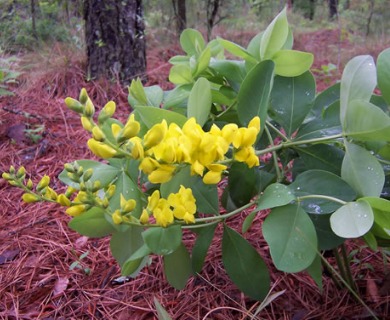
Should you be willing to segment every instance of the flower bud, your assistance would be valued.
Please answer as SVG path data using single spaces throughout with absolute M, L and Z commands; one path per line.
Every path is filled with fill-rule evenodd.
M 41 191 L 42 190 L 48 186 L 50 182 L 50 177 L 46 175 L 45 174 L 38 184 L 36 188 L 37 191 Z
M 24 193 L 22 196 L 22 200 L 26 203 L 32 203 L 40 201 L 40 199 L 37 195 L 29 193 Z
M 140 220 L 140 223 L 144 224 L 148 223 L 149 219 L 149 215 L 146 209 L 145 208 L 142 212 L 142 213 L 139 220 Z
M 103 124 L 106 120 L 112 117 L 115 112 L 116 108 L 116 105 L 114 101 L 109 101 L 103 108 L 99 114 L 98 119 L 99 124 Z
M 77 205 L 69 207 L 66 211 L 67 214 L 73 217 L 79 216 L 80 215 L 86 211 L 89 207 L 90 206 L 83 204 L 79 204 L 81 205 Z
M 90 168 L 86 170 L 83 175 L 83 181 L 86 182 L 92 177 L 93 173 L 93 169 L 91 168 Z
M 33 187 L 33 183 L 31 179 L 28 179 L 27 183 L 26 184 L 27 189 L 32 190 Z
M 109 200 L 114 194 L 116 189 L 116 186 L 112 184 L 113 185 L 110 185 L 106 192 L 106 195 Z
M 87 189 L 87 188 L 84 182 L 80 182 L 79 186 L 81 191 L 86 191 Z
M 84 171 L 83 167 L 81 166 L 80 165 L 77 169 L 76 175 L 77 174 L 78 176 L 82 176 Z
M 123 213 L 127 213 L 133 211 L 136 206 L 136 201 L 133 199 L 126 200 L 122 194 L 120 196 L 120 204 L 121 210 Z
M 65 99 L 65 103 L 67 107 L 73 111 L 77 112 L 78 113 L 82 113 L 83 111 L 83 107 L 81 103 L 75 99 L 68 97 Z
M 84 129 L 89 132 L 92 132 L 92 130 L 94 126 L 90 119 L 84 116 L 81 117 L 81 122 Z
M 95 192 L 101 189 L 101 182 L 97 180 L 93 183 L 92 190 L 92 192 Z
M 121 224 L 123 220 L 122 216 L 121 215 L 119 210 L 116 210 L 112 215 L 112 219 L 115 225 L 116 224 Z
M 94 128 L 93 126 L 92 132 L 93 138 L 98 141 L 104 141 L 105 139 L 105 135 L 101 129 L 97 126 L 95 126 Z
M 82 88 L 80 93 L 79 100 L 81 104 L 85 104 L 87 101 L 89 97 L 88 96 L 87 92 L 85 88 Z
M 65 192 L 65 196 L 68 198 L 75 192 L 78 190 L 72 187 L 70 185 Z
M 7 172 L 3 172 L 2 174 L 2 178 L 8 181 L 9 181 L 13 180 L 12 176 L 8 173 Z
M 120 133 L 122 128 L 121 127 L 121 126 L 116 123 L 113 123 L 111 126 L 111 130 L 114 137 L 117 139 Z
M 91 100 L 92 99 L 88 99 L 85 105 L 85 108 L 83 113 L 86 117 L 90 118 L 94 115 L 95 111 L 95 108 Z
M 167 131 L 167 124 L 165 120 L 164 120 L 160 123 L 155 125 L 145 134 L 144 139 L 144 145 L 146 148 L 150 148 L 160 143 L 164 138 Z
M 67 172 L 67 177 L 71 180 L 78 183 L 80 181 L 80 177 L 75 173 Z
M 15 174 L 15 167 L 11 165 L 9 171 L 10 174 Z
M 24 178 L 26 172 L 24 167 L 23 166 L 19 168 L 16 174 L 16 178 L 20 179 Z
M 87 143 L 90 150 L 96 155 L 104 159 L 110 158 L 116 155 L 117 151 L 111 147 L 105 144 L 94 139 L 89 139 Z
M 52 188 L 48 187 L 47 186 L 45 193 L 45 197 L 56 201 L 58 196 L 57 194 Z
M 57 199 L 57 201 L 60 205 L 64 206 L 69 207 L 71 204 L 70 200 L 67 198 L 65 194 L 60 194 Z
M 68 172 L 73 173 L 75 172 L 74 166 L 73 165 L 69 163 L 65 163 L 64 165 L 64 169 Z

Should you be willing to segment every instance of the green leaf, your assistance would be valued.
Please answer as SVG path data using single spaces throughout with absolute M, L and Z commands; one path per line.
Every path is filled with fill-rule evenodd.
M 261 32 L 251 39 L 247 47 L 247 51 L 254 57 L 259 61 L 261 60 L 260 55 L 260 47 L 261 39 L 263 35 L 263 32 Z
M 388 105 L 390 104 L 390 48 L 388 48 L 380 53 L 378 56 L 377 61 L 377 74 L 378 86 L 384 99 L 385 99 Z
M 148 101 L 141 80 L 138 78 L 134 80 L 133 79 L 128 89 L 129 91 L 129 97 L 128 95 L 129 102 L 133 107 L 136 105 L 148 105 Z
M 189 166 L 186 167 L 177 172 L 176 173 L 169 182 L 161 184 L 160 190 L 162 197 L 168 197 L 170 193 L 175 193 L 179 190 L 181 185 L 187 188 L 191 188 L 194 196 L 196 200 L 197 211 L 208 214 L 213 214 L 218 215 L 219 213 L 218 190 L 216 185 L 208 185 L 204 184 L 201 177 L 196 175 L 191 176 Z
M 297 77 L 289 78 L 278 76 L 275 77 L 273 87 L 271 94 L 271 106 L 269 114 L 276 121 L 284 128 L 289 136 L 298 129 L 309 112 L 312 106 L 315 95 L 315 81 L 313 76 L 309 71 Z
M 362 200 L 357 201 L 348 203 L 340 208 L 334 212 L 330 218 L 331 227 L 334 233 L 339 236 L 345 238 L 357 238 L 364 235 L 369 231 L 373 224 L 374 220 L 374 215 L 372 210 L 370 206 L 366 201 Z
M 341 134 L 342 131 L 339 116 L 340 112 L 339 101 L 336 101 L 324 110 L 323 114 L 315 117 L 311 120 L 301 125 L 295 138 L 293 139 L 299 141 L 309 139 L 315 139 L 327 136 Z
M 213 238 L 217 224 L 213 224 L 208 226 L 202 227 L 197 236 L 196 241 L 192 250 L 192 268 L 195 273 L 201 272 L 209 248 Z
M 158 316 L 158 320 L 172 320 L 172 319 L 167 312 L 156 298 L 154 296 L 154 303 L 156 307 L 156 309 Z
M 135 108 L 136 115 L 140 117 L 141 122 L 142 122 L 150 129 L 154 125 L 160 123 L 165 119 L 169 125 L 171 123 L 175 123 L 181 127 L 188 119 L 184 116 L 178 113 L 171 111 L 152 107 L 144 106 L 139 106 Z
M 371 231 L 374 235 L 383 239 L 390 239 L 390 201 L 385 199 L 374 197 L 365 197 L 360 199 L 367 202 L 371 207 L 373 211 L 374 215 L 374 223 Z
M 189 118 L 194 117 L 199 125 L 202 126 L 206 123 L 207 119 L 208 119 L 211 108 L 211 102 L 212 100 L 211 95 L 210 82 L 205 78 L 199 78 L 195 83 L 193 87 L 189 96 L 188 102 L 187 117 Z
M 364 55 L 366 56 L 358 56 L 349 61 L 344 69 L 341 81 L 340 94 L 340 121 L 343 126 L 349 105 L 352 100 L 360 100 L 369 101 L 373 91 L 376 86 L 376 71 L 373 59 L 371 56 Z
M 240 61 L 226 60 L 217 60 L 212 62 L 211 61 L 210 67 L 214 70 L 218 72 L 221 76 L 226 78 L 229 82 L 233 82 L 239 84 L 241 84 L 244 79 L 246 75 L 245 65 L 244 62 Z
M 181 34 L 180 38 L 180 42 L 181 46 L 186 53 L 191 56 L 196 55 L 200 53 L 204 50 L 205 46 L 205 42 L 203 37 L 202 34 L 198 31 L 194 29 L 185 29 Z
M 380 195 L 384 185 L 385 177 L 382 167 L 376 158 L 368 151 L 361 147 L 351 143 L 345 142 L 346 151 L 341 170 L 341 177 L 357 192 L 359 196 L 373 196 L 375 197 Z
M 309 267 L 313 262 L 316 255 L 317 245 L 317 238 L 315 229 L 312 222 L 304 210 L 300 206 L 291 204 L 273 209 L 269 215 L 265 220 L 263 224 L 263 234 L 265 239 L 269 245 L 272 259 L 277 269 L 286 272 L 299 272 Z
M 284 8 L 274 19 L 269 25 L 264 32 L 261 39 L 260 46 L 260 56 L 262 60 L 269 59 L 273 57 L 275 53 L 282 49 L 288 37 L 289 29 L 286 12 L 286 8 Z
M 117 176 L 119 172 L 119 169 L 110 165 L 91 160 L 78 160 L 72 163 L 76 163 L 84 169 L 84 172 L 89 169 L 93 169 L 93 175 L 90 179 L 91 182 L 100 181 L 102 188 L 107 187 Z M 60 180 L 67 185 L 79 189 L 79 184 L 69 179 L 67 175 L 67 171 L 64 170 L 60 173 L 59 178 Z
M 356 197 L 356 193 L 349 185 L 338 176 L 327 171 L 319 170 L 309 170 L 300 174 L 290 186 L 290 187 L 294 192 L 297 197 L 312 195 L 321 195 L 333 197 L 345 201 L 353 201 Z M 311 198 L 300 201 L 300 203 L 306 212 L 317 214 L 330 213 L 340 207 L 340 204 L 326 199 L 315 198 Z
M 233 201 L 237 208 L 242 206 L 248 203 L 258 191 L 257 187 L 259 178 L 257 167 L 249 168 L 246 163 L 234 162 L 229 170 L 228 185 L 229 194 L 232 201 Z
M 251 226 L 253 222 L 254 219 L 259 212 L 258 210 L 253 210 L 244 220 L 242 226 L 242 232 L 243 234 L 247 232 Z
M 206 47 L 202 52 L 197 60 L 196 71 L 195 69 L 194 77 L 198 76 L 200 74 L 205 70 L 206 70 L 209 65 L 211 57 L 211 52 L 210 48 Z
M 340 149 L 332 145 L 322 144 L 316 144 L 311 146 L 295 148 L 303 162 L 304 161 L 306 169 L 317 169 L 321 170 L 328 171 L 337 175 L 340 175 L 341 171 L 341 166 L 344 155 L 344 152 Z
M 303 52 L 295 50 L 281 50 L 273 55 L 272 59 L 275 64 L 275 74 L 286 77 L 294 77 L 299 76 L 309 70 L 314 61 L 314 57 L 312 53 Z
M 188 279 L 192 274 L 191 260 L 188 252 L 186 248 L 182 242 L 179 247 L 173 252 L 163 257 L 164 265 L 164 272 L 168 282 L 172 285 L 175 289 L 180 290 L 184 289 Z
M 273 183 L 267 187 L 264 191 L 263 195 L 258 198 L 257 210 L 262 210 L 276 207 L 283 206 L 290 203 L 296 199 L 294 194 L 291 189 L 287 186 L 279 183 Z
M 328 109 L 331 105 L 340 100 L 340 83 L 336 83 L 323 91 L 316 96 L 313 107 L 311 111 L 311 114 L 312 112 L 314 118 L 318 118 L 322 116 L 324 111 Z M 339 114 L 338 117 L 339 119 Z
M 180 85 L 176 87 L 172 90 L 170 91 L 166 91 L 166 95 L 164 99 L 163 108 L 168 110 L 174 108 L 180 107 L 181 108 L 185 111 L 187 106 L 187 101 L 192 88 L 193 84 L 183 84 L 185 85 Z
M 68 226 L 73 230 L 77 232 L 82 235 L 93 238 L 98 238 L 106 236 L 116 231 L 112 224 L 109 223 L 105 216 L 104 209 L 94 207 L 79 216 L 75 217 L 69 222 Z
M 221 46 L 225 49 L 232 54 L 245 60 L 251 63 L 256 64 L 258 61 L 244 48 L 235 43 L 229 41 L 224 39 L 218 38 L 218 41 Z
M 322 292 L 323 286 L 322 277 L 323 273 L 322 264 L 321 258 L 319 254 L 317 254 L 313 262 L 306 270 L 315 282 L 320 290 L 320 292 Z
M 222 259 L 225 270 L 230 278 L 244 294 L 253 299 L 260 300 L 264 299 L 268 292 L 270 284 L 270 276 L 266 265 L 261 257 L 255 249 L 238 233 L 225 225 L 222 240 Z
M 144 228 L 133 226 L 126 226 L 126 230 L 122 231 L 115 232 L 112 236 L 110 242 L 110 249 L 112 254 L 121 267 L 124 263 L 135 251 L 137 251 L 141 247 L 143 243 L 143 239 L 141 234 Z
M 154 86 L 146 87 L 144 89 L 147 97 L 148 105 L 158 108 L 159 108 L 162 102 L 164 96 L 164 92 L 159 85 L 154 85 Z
M 176 250 L 180 246 L 182 237 L 182 230 L 180 225 L 172 225 L 165 228 L 159 227 L 155 227 L 145 230 L 142 234 L 145 243 L 150 250 L 155 254 L 162 255 L 166 255 L 170 254 Z
M 331 228 L 330 224 L 330 220 L 331 214 L 308 214 L 312 221 L 316 230 L 317 237 L 319 250 L 331 250 L 337 247 L 343 243 L 345 239 L 340 237 L 335 234 Z
M 138 248 L 126 261 L 124 261 L 122 266 L 121 267 L 121 274 L 124 276 L 128 276 L 135 277 L 138 273 L 146 264 L 148 259 L 146 258 L 152 253 L 151 250 L 144 244 Z M 123 247 L 123 242 L 122 245 Z
M 346 114 L 344 134 L 351 138 L 363 141 L 381 140 L 386 141 L 390 141 L 390 117 L 378 107 L 367 101 L 359 100 L 352 100 Z
M 260 135 L 264 128 L 267 116 L 270 94 L 273 86 L 273 77 L 274 63 L 268 60 L 259 63 L 254 67 L 251 70 L 247 75 L 242 84 L 238 93 L 237 100 L 237 111 L 240 122 L 245 126 L 256 116 L 259 116 L 261 120 L 261 128 Z
M 179 64 L 180 65 L 175 65 L 171 67 L 169 75 L 169 81 L 174 84 L 178 85 L 185 84 L 193 83 L 194 79 L 193 78 L 191 69 L 189 65 L 185 65 Z

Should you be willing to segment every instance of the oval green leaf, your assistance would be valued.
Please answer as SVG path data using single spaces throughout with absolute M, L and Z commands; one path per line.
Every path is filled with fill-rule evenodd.
M 205 47 L 205 42 L 203 37 L 201 33 L 197 30 L 188 28 L 184 30 L 181 34 L 180 38 L 180 42 L 181 46 L 186 53 L 191 56 L 196 55 L 203 51 Z
M 289 187 L 285 185 L 278 183 L 273 183 L 267 187 L 262 195 L 258 198 L 257 205 L 257 210 L 262 210 L 286 205 L 290 203 L 296 199 L 295 195 Z
M 317 238 L 314 226 L 307 214 L 299 205 L 287 205 L 273 209 L 269 215 L 265 220 L 263 224 L 263 234 L 265 239 L 269 245 L 272 259 L 278 270 L 292 273 L 301 271 L 307 268 L 313 263 L 317 250 Z
M 334 233 L 339 236 L 345 238 L 357 238 L 364 235 L 369 231 L 373 224 L 374 220 L 374 215 L 372 210 L 370 206 L 366 201 L 362 200 L 357 201 L 348 203 L 340 208 L 334 212 L 330 218 L 331 227 Z
M 164 273 L 170 285 L 172 285 L 175 289 L 180 290 L 184 289 L 188 279 L 192 274 L 191 260 L 188 252 L 186 248 L 182 242 L 179 247 L 173 252 L 163 257 L 164 267 Z
M 314 60 L 314 56 L 310 53 L 293 50 L 279 50 L 272 58 L 275 64 L 275 74 L 286 77 L 295 77 L 300 75 L 304 73 L 309 70 L 312 65 Z
M 253 299 L 260 300 L 264 299 L 269 291 L 270 283 L 270 276 L 266 264 L 256 250 L 238 233 L 225 225 L 223 234 L 222 245 L 222 259 L 225 270 L 230 278 L 244 294 Z
M 109 223 L 105 216 L 104 209 L 94 207 L 89 210 L 81 215 L 72 219 L 68 225 L 71 229 L 77 232 L 82 235 L 93 238 L 98 238 L 106 236 L 116 231 L 112 224 Z
M 187 117 L 189 118 L 194 117 L 199 125 L 202 126 L 206 123 L 207 119 L 208 119 L 211 108 L 212 97 L 211 96 L 210 82 L 205 78 L 199 78 L 195 83 L 190 93 L 188 101 Z
M 377 74 L 378 86 L 381 91 L 383 97 L 386 101 L 389 106 L 390 102 L 390 48 L 388 48 L 380 53 L 378 56 L 377 61 Z
M 172 225 L 165 228 L 159 227 L 150 228 L 146 230 L 142 233 L 143 240 L 152 253 L 160 255 L 166 255 L 170 254 L 176 250 L 180 246 L 182 237 L 182 230 L 180 225 Z

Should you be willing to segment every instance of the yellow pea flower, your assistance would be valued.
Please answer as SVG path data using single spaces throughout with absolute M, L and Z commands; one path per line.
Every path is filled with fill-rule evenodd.
M 98 126 L 94 126 L 92 130 L 92 134 L 94 139 L 98 141 L 104 141 L 105 139 L 105 134 L 103 132 Z
M 224 126 L 221 131 L 221 135 L 229 145 L 233 140 L 237 131 L 238 131 L 238 126 L 235 124 L 231 123 Z
M 248 127 L 249 128 L 254 128 L 258 131 L 256 132 L 260 132 L 260 127 L 261 121 L 259 117 L 257 116 L 255 117 L 249 122 Z
M 145 157 L 141 162 L 139 166 L 139 169 L 143 171 L 144 173 L 149 174 L 158 168 L 160 164 L 154 159 L 150 157 Z
M 57 200 L 58 195 L 57 194 L 52 188 L 48 187 L 46 188 L 45 197 L 50 199 L 53 200 Z
M 90 150 L 96 155 L 104 159 L 110 158 L 116 155 L 117 151 L 111 147 L 106 144 L 105 144 L 92 138 L 88 140 L 87 144 Z
M 28 193 L 24 193 L 22 196 L 22 200 L 26 203 L 32 203 L 40 201 L 40 198 L 36 195 Z
M 148 203 L 147 208 L 149 211 L 153 211 L 157 206 L 160 199 L 160 194 L 159 190 L 155 190 L 152 194 L 152 195 L 148 197 Z
M 155 184 L 168 182 L 171 178 L 176 168 L 175 166 L 171 165 L 161 164 L 157 169 L 153 171 L 148 175 L 148 179 L 151 183 L 155 183 Z
M 112 117 L 116 110 L 116 103 L 114 101 L 110 101 L 106 103 L 106 104 L 100 112 L 105 115 L 103 116 L 109 118 Z
M 142 212 L 142 213 L 140 217 L 140 219 L 139 219 L 142 224 L 145 224 L 149 222 L 149 215 L 146 209 L 145 208 Z
M 123 213 L 127 213 L 132 211 L 135 209 L 136 205 L 136 201 L 133 199 L 126 200 L 122 194 L 120 196 L 120 204 L 121 210 Z
M 113 134 L 113 136 L 117 139 L 120 135 L 120 131 L 121 133 L 122 128 L 119 124 L 115 123 L 114 122 L 111 126 L 111 130 Z
M 119 210 L 116 210 L 112 215 L 112 219 L 114 223 L 115 224 L 119 225 L 120 224 L 123 222 L 123 216 L 122 218 L 121 214 Z
M 222 172 L 214 171 L 209 171 L 204 175 L 203 180 L 203 182 L 206 184 L 215 184 L 219 183 L 222 177 Z
M 148 131 L 145 135 L 144 138 L 144 145 L 146 148 L 150 148 L 158 144 L 163 140 L 168 129 L 167 124 L 167 123 L 164 118 L 164 120 L 160 123 L 155 125 L 150 129 Z
M 85 212 L 88 208 L 88 205 L 82 204 L 78 205 L 72 206 L 67 209 L 66 208 L 66 213 L 71 216 L 74 217 L 78 216 Z
M 144 148 L 142 145 L 142 139 L 139 137 L 134 137 L 129 140 L 131 148 L 131 155 L 133 158 L 134 159 L 143 159 L 145 154 L 144 152 Z
M 123 129 L 120 135 L 128 139 L 137 136 L 140 130 L 140 124 L 139 122 L 135 120 L 135 118 L 134 114 L 131 114 Z

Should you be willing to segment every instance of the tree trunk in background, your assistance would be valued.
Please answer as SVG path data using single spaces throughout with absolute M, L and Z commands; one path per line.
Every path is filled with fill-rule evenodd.
M 216 20 L 218 12 L 220 5 L 220 0 L 207 0 L 206 6 L 207 18 L 207 37 L 208 41 L 210 41 L 212 29 L 217 23 Z
M 176 23 L 176 27 L 177 35 L 180 36 L 182 32 L 186 27 L 187 20 L 186 19 L 186 0 L 172 0 L 172 1 L 174 12 Z
M 37 38 L 36 21 L 36 5 L 35 0 L 31 0 L 31 8 L 32 26 L 32 33 L 35 39 L 36 38 Z
M 137 77 L 144 77 L 146 69 L 146 40 L 144 34 L 144 28 L 142 2 L 141 0 L 124 0 L 120 1 L 112 0 L 84 0 L 84 7 L 85 30 L 87 49 L 88 67 L 88 77 L 93 78 L 106 77 L 110 79 L 119 79 L 123 85 L 129 84 L 131 80 Z
M 331 20 L 337 17 L 338 11 L 338 0 L 328 0 L 329 8 L 329 19 Z

